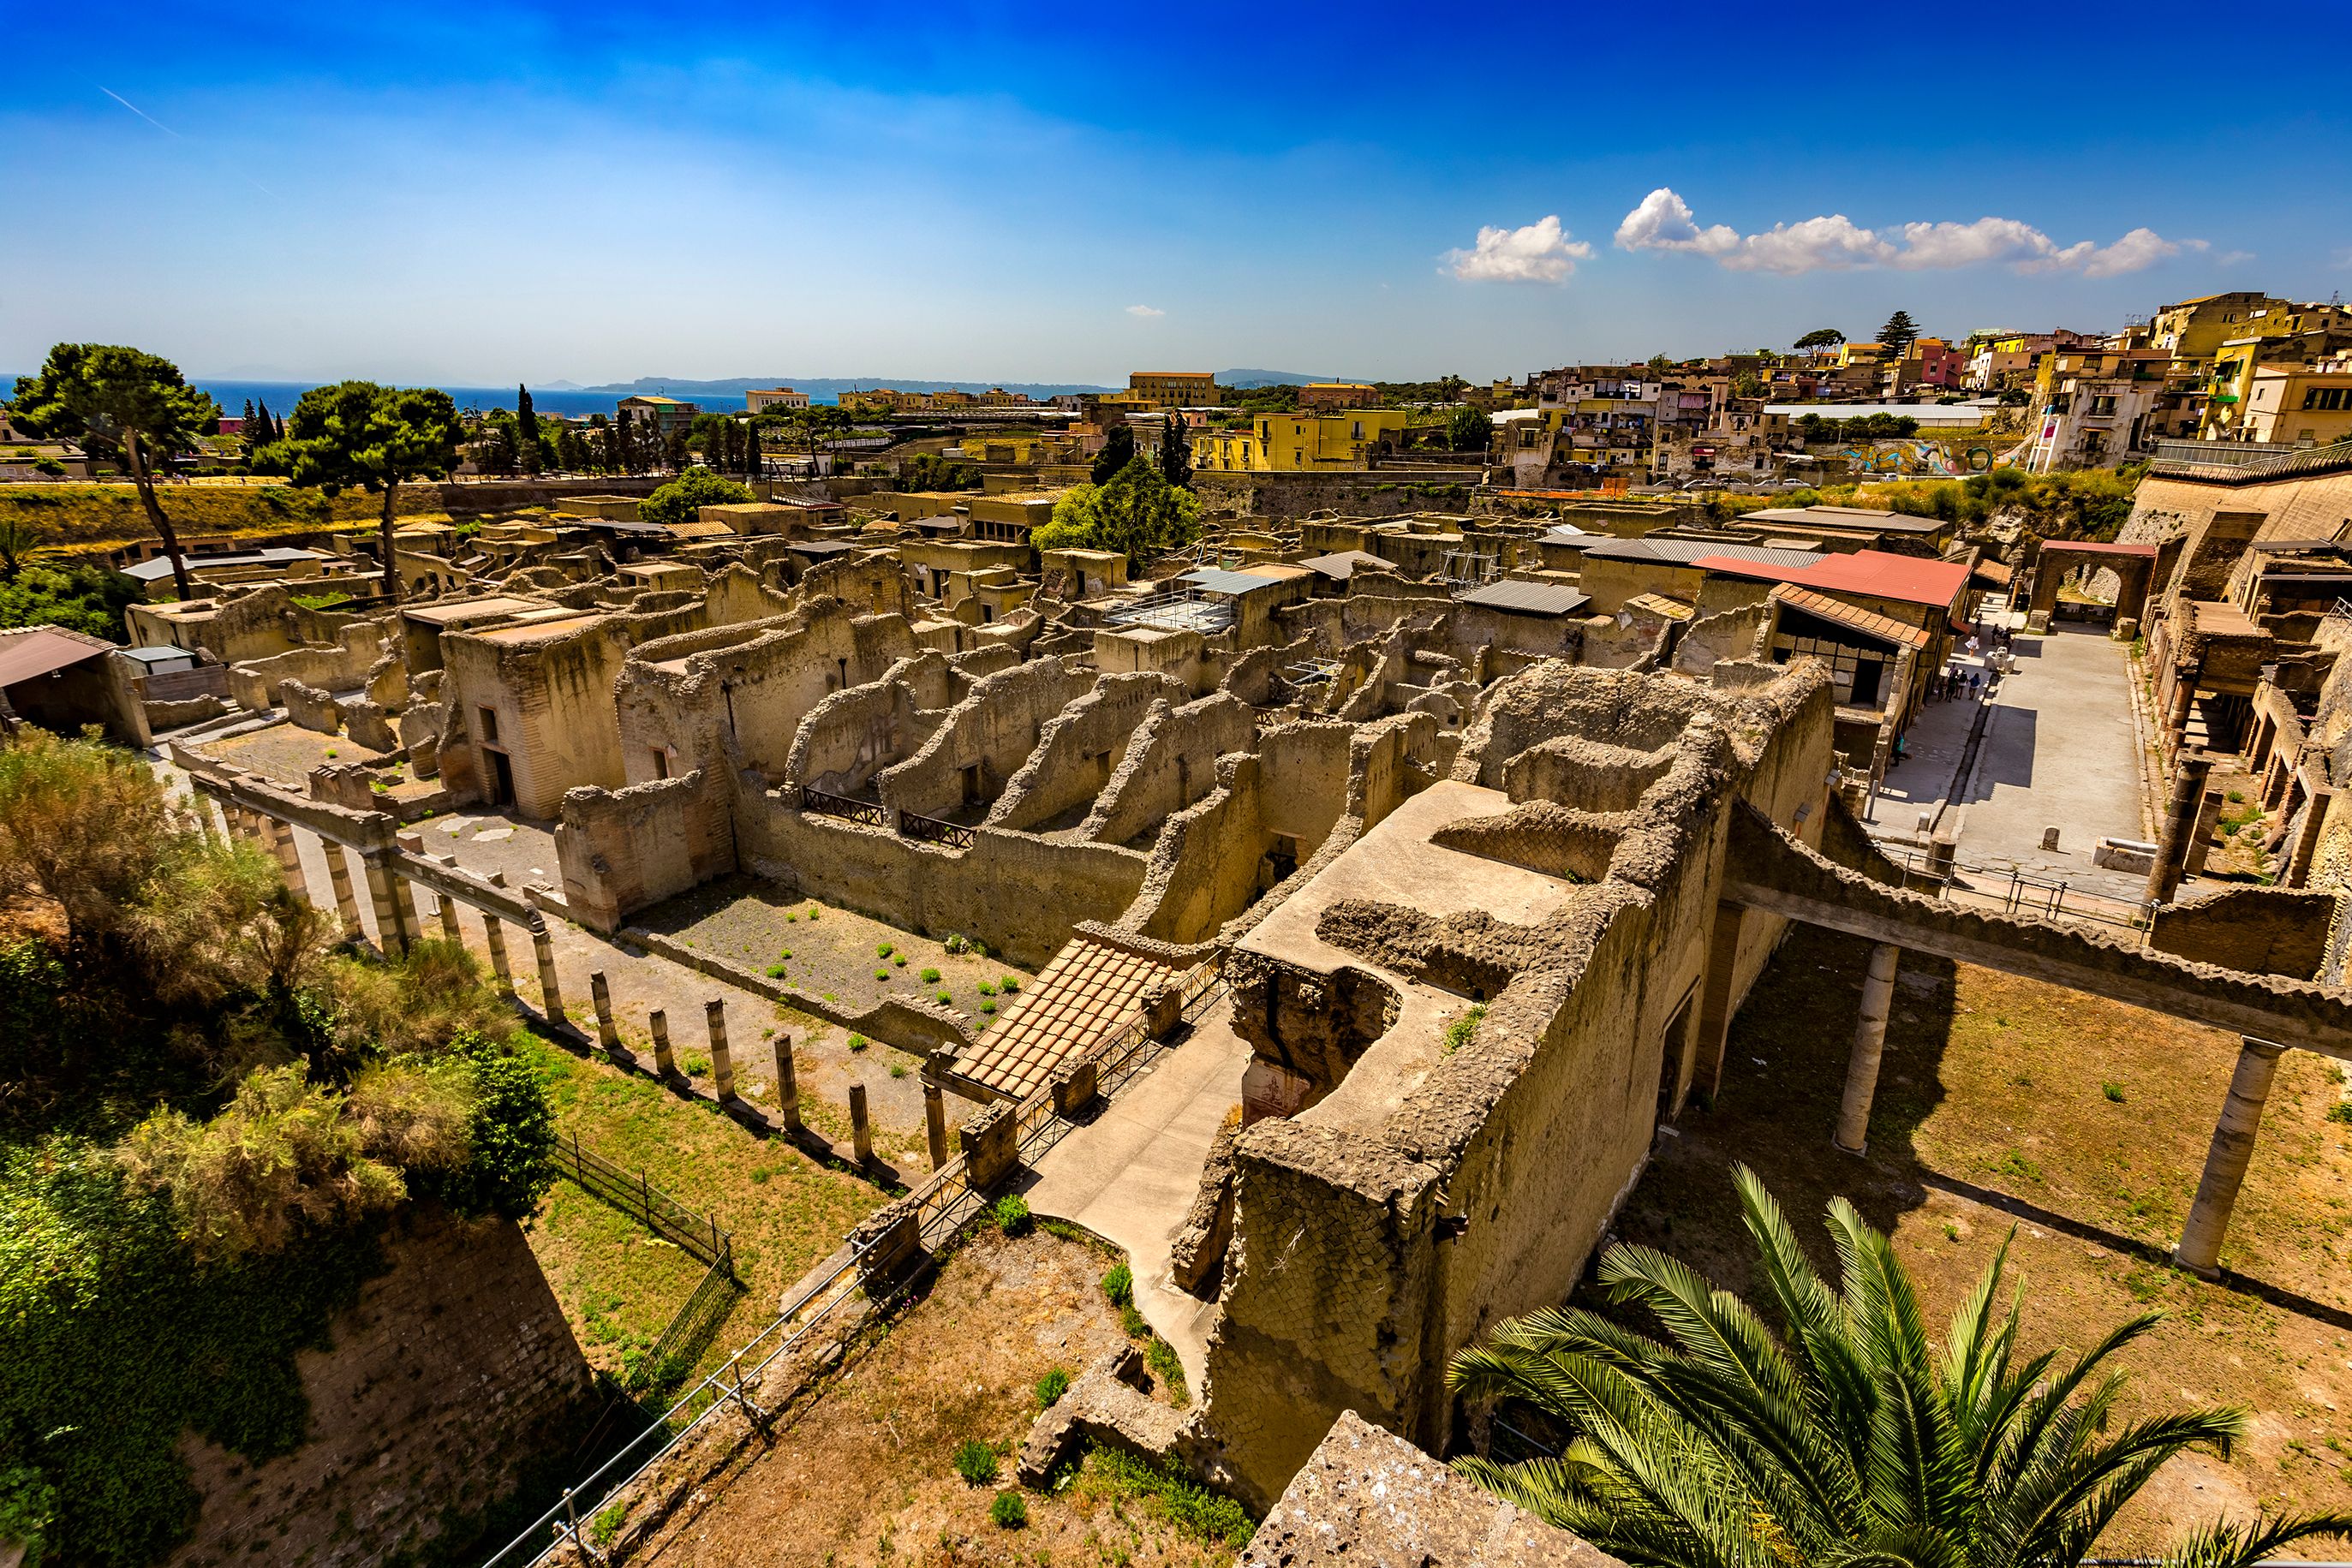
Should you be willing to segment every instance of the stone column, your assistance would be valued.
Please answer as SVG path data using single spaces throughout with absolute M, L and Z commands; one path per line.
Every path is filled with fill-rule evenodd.
M 666 1009 L 655 1009 L 650 1013 L 648 1021 L 658 1075 L 665 1079 L 673 1079 L 678 1075 L 667 1022 Z
M 551 937 L 543 924 L 532 927 L 532 936 L 542 997 L 542 1014 L 550 1023 L 567 1027 Z
M 445 939 L 454 946 L 461 947 L 465 946 L 463 935 L 459 923 L 457 901 L 444 892 L 438 894 L 440 924 Z
M 1706 952 L 1691 1092 L 1706 1096 L 1710 1103 L 1719 1092 L 1727 1033 L 1732 1019 L 1736 959 L 1746 913 L 1744 906 L 1718 902 Z
M 724 1000 L 715 998 L 706 1003 L 706 1015 L 709 1030 L 714 1083 L 717 1096 L 722 1103 L 735 1097 L 734 1077 L 727 1033 Z
M 405 878 L 409 901 L 414 910 L 415 922 L 413 929 L 420 937 L 426 928 L 426 917 L 429 912 L 425 902 L 429 890 L 422 882 L 413 878 Z
M 331 883 L 343 930 L 347 938 L 357 941 L 364 936 L 364 930 L 354 892 L 349 860 L 350 852 L 336 841 L 321 839 L 322 848 L 329 870 Z
M 797 1091 L 793 1040 L 789 1031 L 778 1031 L 773 1043 L 776 1095 L 782 1124 L 788 1132 L 797 1132 L 802 1124 Z
M 608 1055 L 618 1055 L 621 1044 L 613 1011 L 606 975 L 600 970 L 591 973 L 592 1002 L 596 1018 L 599 1043 Z
M 396 875 L 388 864 L 385 851 L 362 851 L 362 862 L 373 913 L 377 925 L 379 947 L 390 957 L 405 954 L 412 935 L 406 910 L 395 886 Z
M 866 1087 L 861 1081 L 849 1085 L 848 1095 L 852 1124 L 854 1156 L 856 1164 L 862 1166 L 872 1163 L 872 1142 Z
M 2158 841 L 2158 852 L 2147 883 L 2145 897 L 2155 904 L 2169 903 L 2176 895 L 2195 837 L 2211 763 L 2203 754 L 2184 753 L 2179 757 L 2172 793 Z
M 2332 795 L 2321 791 L 2311 796 L 2293 845 L 2284 883 L 2288 888 L 2302 888 L 2308 884 Z
M 2174 686 L 2166 719 L 2159 757 L 2159 762 L 2169 760 L 2182 749 L 2189 720 L 2192 714 L 2197 685 L 2201 671 L 2185 668 L 2176 664 L 2172 670 Z
M 2218 1257 L 2254 1145 L 2260 1120 L 2284 1046 L 2243 1037 L 2241 1052 L 2209 1152 L 2197 1194 L 2173 1259 L 2179 1265 L 2209 1279 L 2219 1276 Z
M 484 913 L 486 944 L 493 970 L 497 988 L 501 996 L 511 998 L 515 994 L 509 959 L 503 930 L 504 921 L 493 909 Z
M 1837 1147 L 1858 1155 L 1865 1152 L 1870 1112 L 1877 1081 L 1900 950 L 1895 945 L 1881 943 L 1873 947 L 1863 989 L 1835 1140 Z
M 281 819 L 265 818 L 268 841 L 274 851 L 287 885 L 296 895 L 306 903 L 313 903 L 292 826 Z
M 928 1148 L 932 1171 L 940 1170 L 948 1161 L 943 1090 L 940 1084 L 927 1076 L 923 1083 Z

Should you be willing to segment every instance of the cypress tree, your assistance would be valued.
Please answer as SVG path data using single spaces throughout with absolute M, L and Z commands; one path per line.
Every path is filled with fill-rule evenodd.
M 516 413 L 515 443 L 519 465 L 525 473 L 537 473 L 541 465 L 542 438 L 530 395 L 525 386 L 519 383 Z
M 1171 486 L 1181 488 L 1190 488 L 1192 471 L 1189 447 L 1188 428 L 1181 414 L 1172 410 L 1166 413 L 1160 455 L 1160 467 L 1162 476 Z

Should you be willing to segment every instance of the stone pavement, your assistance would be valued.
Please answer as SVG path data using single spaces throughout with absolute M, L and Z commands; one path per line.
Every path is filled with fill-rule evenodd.
M 1129 1255 L 1137 1308 L 1175 1351 L 1197 1398 L 1205 1373 L 1205 1345 L 1216 1308 L 1169 1284 L 1171 1239 L 1193 1201 L 1212 1143 L 1227 1113 L 1241 1103 L 1241 1077 L 1250 1057 L 1249 1048 L 1232 1029 L 1229 999 L 1205 1012 L 1189 1038 L 1120 1090 L 1095 1121 L 1070 1131 L 1038 1160 L 1034 1183 L 1025 1195 L 1034 1213 L 1072 1221 L 1123 1248 Z
M 2127 651 L 2098 630 L 2055 627 L 2042 638 L 2021 633 L 2012 640 L 2017 667 L 2000 684 L 1970 776 L 1958 787 L 1944 828 L 1958 827 L 1958 859 L 1967 863 L 2063 881 L 2074 887 L 2137 902 L 2146 878 L 2095 868 L 2091 855 L 2100 836 L 2145 839 L 2150 827 L 2142 819 L 2138 743 L 2132 715 Z M 2045 827 L 2060 829 L 2058 850 L 2040 848 Z

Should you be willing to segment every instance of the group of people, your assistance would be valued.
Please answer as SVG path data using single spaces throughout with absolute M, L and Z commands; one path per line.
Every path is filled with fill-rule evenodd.
M 1984 687 L 1984 672 L 1979 669 L 1963 670 L 1957 662 L 1930 678 L 1927 699 L 1931 702 L 1950 699 L 1977 700 Z

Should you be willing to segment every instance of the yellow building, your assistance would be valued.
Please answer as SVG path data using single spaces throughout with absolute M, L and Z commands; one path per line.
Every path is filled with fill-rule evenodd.
M 1152 409 L 1221 406 L 1223 393 L 1214 382 L 1213 372 L 1132 372 L 1130 377 L 1128 399 L 1137 406 Z
M 1408 411 L 1367 409 L 1339 413 L 1265 413 L 1242 427 L 1203 428 L 1194 434 L 1192 444 L 1194 468 L 1221 471 L 1284 472 L 1364 468 L 1376 452 L 1402 446 L 1409 417 Z
M 2290 445 L 2325 444 L 2352 437 L 2352 358 L 2324 361 L 2316 366 L 2262 365 L 2250 375 L 2244 408 L 2243 435 L 2248 440 Z

